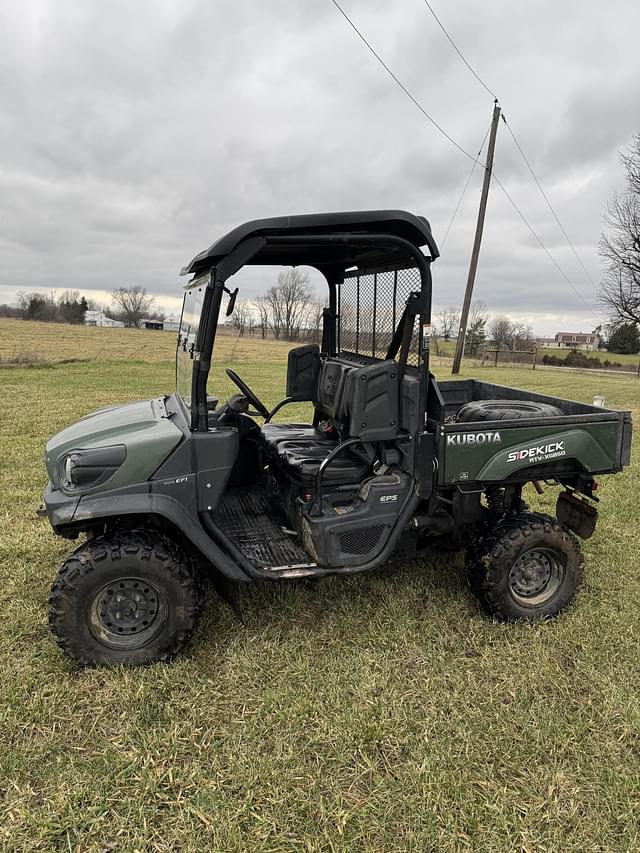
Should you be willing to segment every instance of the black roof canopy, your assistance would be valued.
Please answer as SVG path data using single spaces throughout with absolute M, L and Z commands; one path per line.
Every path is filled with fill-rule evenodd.
M 306 265 L 325 270 L 329 269 L 344 270 L 353 267 L 365 268 L 406 263 L 411 260 L 411 255 L 398 244 L 372 243 L 370 238 L 376 235 L 390 235 L 410 243 L 414 249 L 426 246 L 431 259 L 437 258 L 439 253 L 427 218 L 398 210 L 377 210 L 301 215 L 253 220 L 237 227 L 218 239 L 207 249 L 197 255 L 182 269 L 181 274 L 200 273 L 218 264 L 244 242 L 254 238 L 264 238 L 265 241 L 245 263 L 253 265 Z M 336 240 L 322 240 L 329 235 L 336 235 Z M 359 243 L 358 236 L 369 238 Z

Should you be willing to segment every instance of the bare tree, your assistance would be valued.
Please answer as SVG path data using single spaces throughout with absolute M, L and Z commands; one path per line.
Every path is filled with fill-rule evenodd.
M 154 297 L 148 294 L 145 288 L 137 286 L 130 288 L 118 288 L 113 291 L 112 298 L 116 312 L 127 326 L 140 327 L 143 319 L 150 311 L 154 303 Z
M 269 323 L 276 339 L 296 340 L 299 336 L 301 327 L 306 317 L 311 296 L 311 289 L 309 276 L 307 272 L 296 268 L 292 268 L 279 273 L 277 285 L 270 287 L 266 294 L 265 299 L 268 306 L 269 316 Z
M 228 321 L 228 325 L 237 331 L 240 337 L 244 336 L 249 325 L 251 314 L 250 306 L 244 301 L 237 301 L 232 314 Z
M 309 304 L 307 316 L 307 324 L 311 334 L 311 338 L 313 343 L 321 344 L 321 334 L 323 315 L 326 303 L 314 302 Z
M 58 304 L 71 303 L 76 303 L 80 301 L 80 292 L 75 289 L 66 289 L 59 295 L 57 297 Z
M 283 314 L 283 308 L 281 295 L 277 286 L 272 286 L 267 292 L 264 298 L 267 306 L 267 317 L 269 325 L 276 339 L 280 339 L 283 333 L 283 327 L 284 323 Z
M 627 187 L 625 192 L 612 195 L 604 219 L 610 234 L 602 234 L 598 251 L 607 264 L 607 273 L 600 287 L 599 301 L 616 325 L 629 322 L 640 324 L 640 132 L 634 136 L 630 149 L 620 156 L 626 171 Z
M 267 336 L 270 324 L 269 321 L 269 305 L 265 298 L 266 297 L 259 297 L 254 304 L 258 315 L 257 326 L 260 329 L 261 337 L 264 340 Z
M 345 332 L 347 336 L 355 336 L 357 321 L 357 315 L 355 302 L 347 301 L 343 295 L 340 301 L 340 314 L 339 318 L 341 334 Z
M 529 325 L 522 321 L 512 322 L 509 345 L 512 350 L 516 351 L 520 351 L 532 349 L 534 342 L 533 332 Z
M 509 346 L 511 338 L 511 321 L 505 314 L 499 314 L 492 317 L 489 323 L 489 335 L 491 339 L 495 344 L 498 349 Z
M 439 329 L 442 336 L 445 341 L 450 341 L 452 333 L 459 323 L 459 312 L 455 307 L 449 306 L 435 312 L 435 316 L 438 322 Z
M 493 317 L 489 323 L 489 336 L 498 349 L 509 349 L 515 351 L 519 351 L 531 349 L 534 343 L 533 333 L 531 327 L 523 321 L 513 321 L 505 315 L 500 314 Z

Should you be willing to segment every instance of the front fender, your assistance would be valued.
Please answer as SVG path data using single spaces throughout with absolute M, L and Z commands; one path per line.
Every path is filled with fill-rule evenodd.
M 196 508 L 171 495 L 152 491 L 146 483 L 144 492 L 122 489 L 115 493 L 89 495 L 78 498 L 70 498 L 48 486 L 44 497 L 47 514 L 54 530 L 58 533 L 76 530 L 80 531 L 89 529 L 107 519 L 124 516 L 150 516 L 163 518 L 175 526 L 210 563 L 231 581 L 249 581 L 249 577 L 211 538 L 200 524 Z

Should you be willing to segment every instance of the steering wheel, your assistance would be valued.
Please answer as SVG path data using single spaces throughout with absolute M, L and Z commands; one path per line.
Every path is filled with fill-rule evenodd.
M 226 368 L 226 372 L 228 376 L 240 390 L 244 396 L 246 396 L 251 404 L 253 404 L 258 413 L 264 418 L 269 418 L 270 412 L 248 385 L 230 368 Z

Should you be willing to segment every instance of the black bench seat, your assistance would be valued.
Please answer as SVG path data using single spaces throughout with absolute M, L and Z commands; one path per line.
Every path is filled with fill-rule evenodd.
M 277 445 L 283 441 L 300 440 L 305 440 L 311 443 L 325 443 L 333 440 L 327 436 L 327 434 L 310 424 L 292 423 L 265 423 L 261 429 L 261 443 L 269 452 L 275 452 Z
M 377 443 L 394 441 L 398 435 L 399 401 L 398 365 L 393 360 L 377 361 L 366 366 L 350 362 L 347 358 L 327 357 L 316 361 L 316 368 L 308 395 L 297 399 L 313 402 L 316 419 L 322 418 L 329 427 L 325 430 L 309 424 L 291 423 L 266 423 L 260 431 L 263 466 L 269 477 L 289 495 L 291 485 L 306 492 L 313 488 L 321 464 L 342 440 L 357 439 L 359 443 L 346 448 L 333 459 L 323 474 L 323 482 L 336 485 L 358 484 L 369 475 Z M 287 392 L 295 390 L 293 380 L 288 377 Z
M 314 485 L 320 465 L 336 446 L 335 442 L 324 442 L 322 445 L 303 441 L 285 441 L 277 444 L 277 458 L 280 469 L 289 477 L 299 483 L 307 485 Z M 364 455 L 345 448 L 327 467 L 323 476 L 323 482 L 338 484 L 347 484 L 358 483 L 366 476 L 371 464 L 370 460 Z

